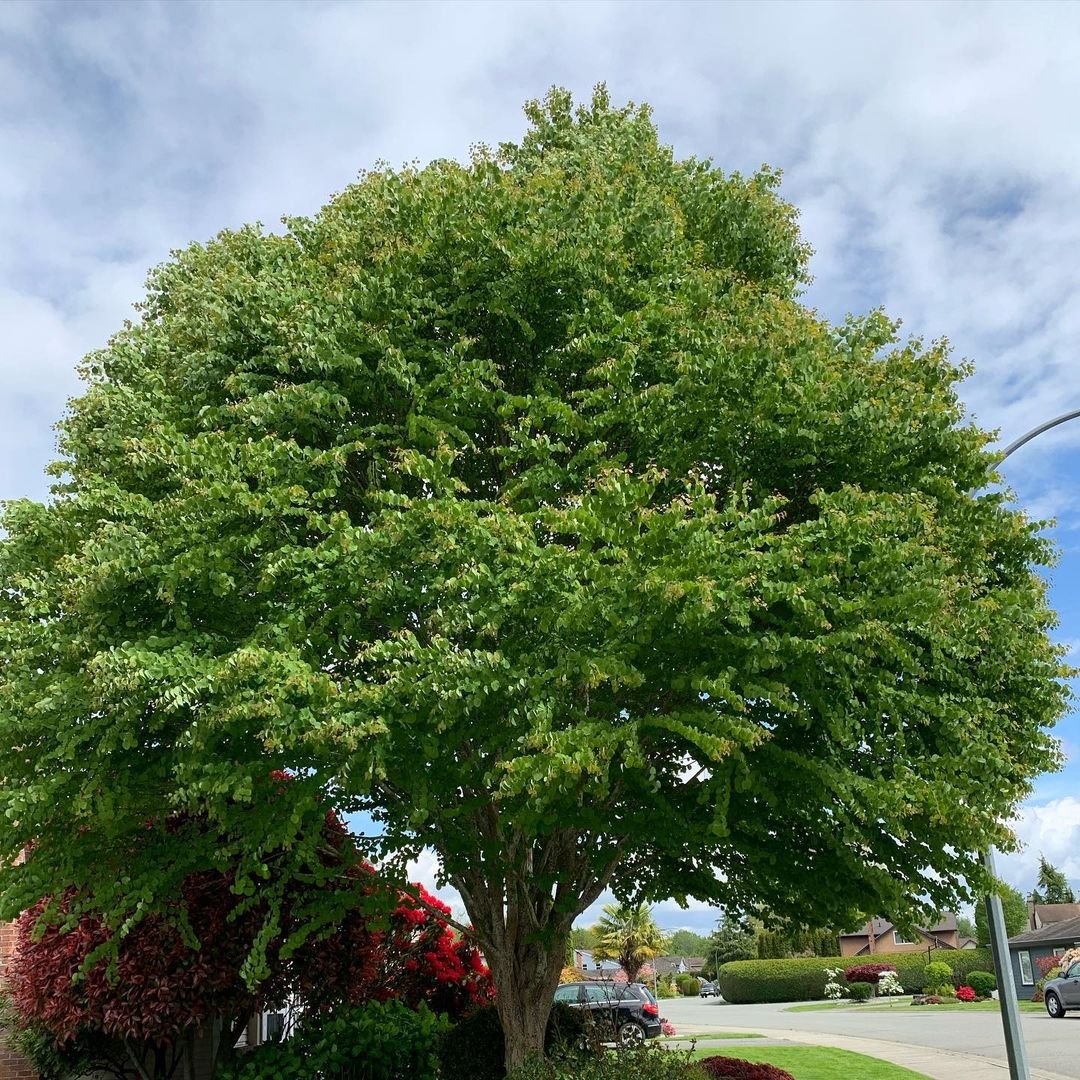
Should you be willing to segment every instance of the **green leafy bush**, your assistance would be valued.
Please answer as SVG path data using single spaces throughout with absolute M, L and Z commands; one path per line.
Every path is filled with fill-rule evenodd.
M 223 1080 L 386 1080 L 437 1080 L 439 1064 L 437 1047 L 450 1021 L 429 1011 L 423 1003 L 416 1011 L 398 1001 L 371 1001 L 355 1007 L 345 1007 L 305 1018 L 289 1040 L 261 1045 L 223 1073 Z
M 982 998 L 990 996 L 991 992 L 996 989 L 996 977 L 992 972 L 973 970 L 963 980 L 964 984 L 971 986 L 977 995 Z
M 683 996 L 697 996 L 700 990 L 701 982 L 697 977 L 688 973 L 680 973 L 674 981 L 679 993 Z
M 570 1058 L 560 1055 L 543 1058 L 534 1058 L 511 1074 L 509 1080 L 626 1080 L 629 1076 L 636 1080 L 706 1080 L 706 1074 L 700 1065 L 691 1060 L 691 1051 L 670 1049 L 655 1043 L 645 1043 L 632 1047 L 606 1051 L 583 1058 Z
M 655 988 L 655 994 L 658 999 L 670 999 L 678 996 L 678 992 L 675 988 L 673 981 L 669 978 L 662 978 L 657 980 Z
M 944 996 L 950 994 L 954 991 L 953 980 L 954 975 L 953 970 L 949 964 L 942 961 L 934 961 L 924 965 L 924 985 L 929 992 Z
M 1060 976 L 1062 971 L 1061 967 L 1054 967 L 1049 969 L 1045 975 L 1037 981 L 1035 987 L 1031 1000 L 1035 1002 L 1042 1002 L 1044 999 L 1044 991 L 1047 982 Z
M 442 1037 L 439 1048 L 441 1080 L 502 1080 L 505 1076 L 505 1043 L 497 1011 L 493 1005 L 479 1010 L 450 1028 Z M 563 1061 L 577 1060 L 577 1048 L 585 1041 L 592 1043 L 598 1041 L 590 1037 L 589 1024 L 593 1014 L 556 1001 L 549 1018 L 545 1038 L 545 1052 L 549 1057 Z
M 863 981 L 856 981 L 849 984 L 848 989 L 848 994 L 851 999 L 855 1001 L 867 1001 L 873 996 L 874 990 L 873 984 Z
M 724 999 L 732 1003 L 780 1002 L 823 999 L 827 969 L 843 969 L 867 963 L 864 956 L 840 958 L 811 957 L 768 960 L 733 961 L 721 966 L 718 978 L 719 988 Z M 896 969 L 905 993 L 916 993 L 925 990 L 926 952 L 878 954 Z M 954 977 L 966 979 L 972 969 L 984 969 L 992 964 L 989 949 L 941 951 L 937 955 L 949 965 Z

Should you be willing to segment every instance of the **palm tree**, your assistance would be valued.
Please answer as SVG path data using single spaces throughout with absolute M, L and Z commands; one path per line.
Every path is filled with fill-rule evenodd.
M 667 947 L 667 940 L 653 919 L 651 910 L 644 902 L 635 905 L 609 904 L 604 906 L 602 915 L 595 927 L 598 940 L 592 951 L 597 959 L 616 960 L 620 963 L 629 982 L 634 982 L 643 966 L 651 960 L 664 953 Z

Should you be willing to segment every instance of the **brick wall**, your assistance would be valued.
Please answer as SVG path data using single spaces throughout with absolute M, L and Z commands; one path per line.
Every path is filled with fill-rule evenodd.
M 37 1080 L 38 1075 L 24 1059 L 17 1055 L 6 1046 L 2 1030 L 0 1030 L 0 1080 Z M 4 965 L 13 950 L 15 941 L 15 924 L 0 925 L 0 981 L 2 981 Z

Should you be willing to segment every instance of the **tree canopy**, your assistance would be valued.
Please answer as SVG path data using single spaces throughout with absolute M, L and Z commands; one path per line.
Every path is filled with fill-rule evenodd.
M 0 914 L 10 914 L 72 882 L 118 925 L 167 903 L 190 872 L 235 864 L 238 890 L 284 888 L 265 879 L 265 853 L 284 852 L 274 882 L 311 872 L 313 826 L 328 805 L 375 816 L 384 871 L 428 845 L 459 892 L 494 975 L 511 1059 L 538 1047 L 570 925 L 613 879 L 627 898 L 686 897 L 844 926 L 866 913 L 947 907 L 984 876 L 976 851 L 1014 845 L 1005 820 L 1058 752 L 1046 730 L 1065 708 L 1064 670 L 1039 569 L 1052 561 L 1047 540 L 998 490 L 989 435 L 964 420 L 946 344 L 905 340 L 881 312 L 832 325 L 800 300 L 809 254 L 774 172 L 734 175 L 661 145 L 647 108 L 613 106 L 602 89 L 580 110 L 562 90 L 528 106 L 529 130 L 518 144 L 476 149 L 471 160 L 367 172 L 311 218 L 288 218 L 279 234 L 247 227 L 186 248 L 151 273 L 138 317 L 82 365 L 86 386 L 62 421 L 53 499 L 7 504 L 0 558 Z M 221 839 L 212 844 L 160 834 L 131 861 L 128 840 L 164 807 L 206 814 Z M 272 809 L 263 795 L 269 768 L 292 768 L 298 777 Z

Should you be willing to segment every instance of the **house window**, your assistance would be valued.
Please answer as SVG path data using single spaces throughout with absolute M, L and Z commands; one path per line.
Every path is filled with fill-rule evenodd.
M 1022 984 L 1027 986 L 1034 985 L 1035 981 L 1033 977 L 1031 958 L 1030 952 L 1021 950 L 1018 954 L 1018 958 Z
M 909 939 L 897 931 L 893 931 L 894 944 L 899 945 L 912 944 L 916 943 L 913 940 Z

